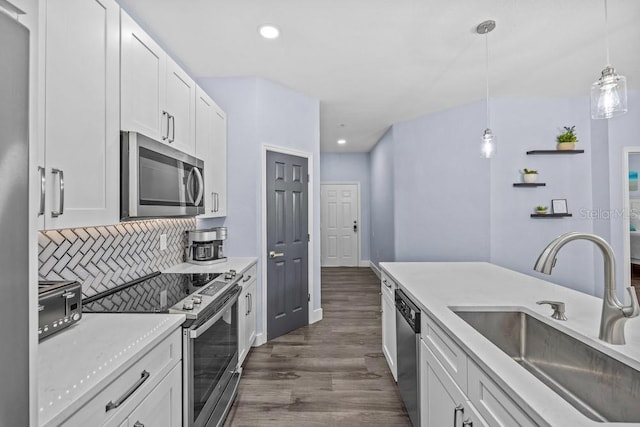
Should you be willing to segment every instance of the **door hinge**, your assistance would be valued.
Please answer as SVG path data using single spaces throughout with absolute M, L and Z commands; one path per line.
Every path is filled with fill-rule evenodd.
M 308 293 L 308 302 L 310 302 L 310 293 Z

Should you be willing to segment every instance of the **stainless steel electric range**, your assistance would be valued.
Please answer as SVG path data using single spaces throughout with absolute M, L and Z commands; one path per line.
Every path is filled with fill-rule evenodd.
M 240 374 L 237 368 L 238 356 L 238 323 L 237 302 L 241 287 L 237 284 L 243 276 L 236 276 L 234 270 L 225 273 L 197 274 L 156 273 L 82 300 L 84 313 L 172 313 L 185 314 L 187 319 L 183 326 L 183 413 L 184 425 L 190 427 L 222 426 L 236 395 Z

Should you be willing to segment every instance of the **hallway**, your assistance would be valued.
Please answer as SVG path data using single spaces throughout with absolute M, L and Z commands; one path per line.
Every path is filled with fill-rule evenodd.
M 226 426 L 384 426 L 407 426 L 411 425 L 381 350 L 380 281 L 369 268 L 322 268 L 322 295 L 323 321 L 301 328 L 253 349 L 246 360 L 237 400 L 231 410 Z

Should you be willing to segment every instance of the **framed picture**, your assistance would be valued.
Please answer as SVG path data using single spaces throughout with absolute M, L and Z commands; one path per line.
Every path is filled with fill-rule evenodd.
M 553 199 L 552 202 L 552 213 L 555 214 L 566 214 L 568 213 L 567 200 L 565 199 Z

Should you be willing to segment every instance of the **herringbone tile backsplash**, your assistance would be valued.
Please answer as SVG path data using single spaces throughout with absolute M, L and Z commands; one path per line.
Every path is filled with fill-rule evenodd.
M 87 297 L 182 262 L 186 238 L 186 230 L 195 229 L 196 219 L 188 219 L 169 219 L 129 222 L 111 226 L 43 231 L 38 234 L 39 250 L 39 278 L 49 280 L 77 280 L 82 283 L 83 295 Z M 167 234 L 167 249 L 162 251 L 159 247 L 160 234 Z

